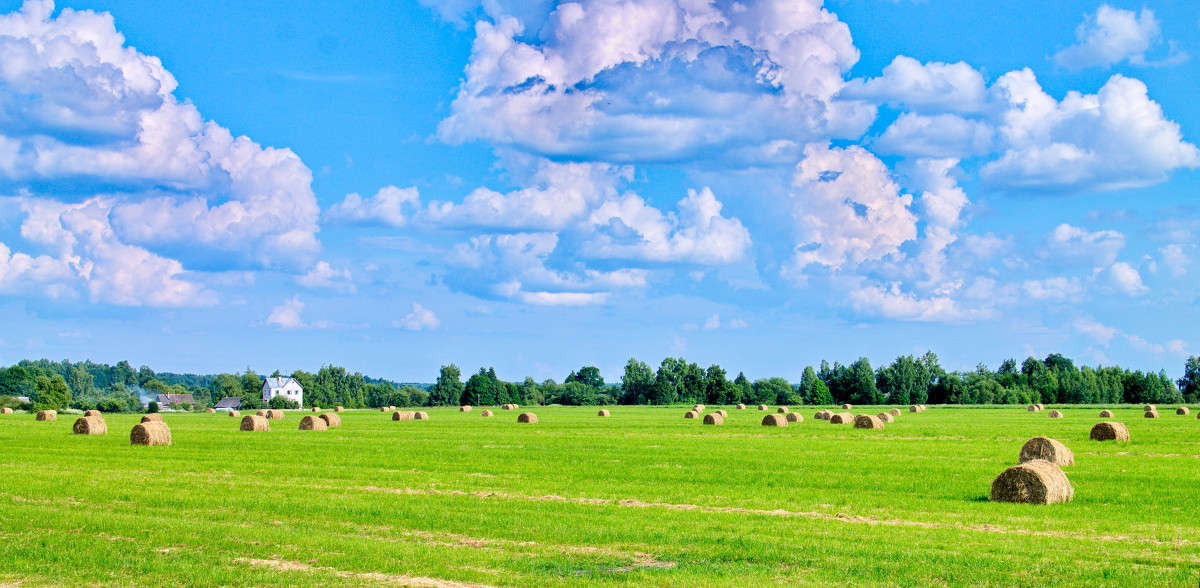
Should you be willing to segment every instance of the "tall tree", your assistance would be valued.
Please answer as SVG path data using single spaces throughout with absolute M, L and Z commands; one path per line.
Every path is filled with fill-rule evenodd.
M 40 376 L 37 380 L 35 406 L 49 409 L 62 410 L 67 409 L 71 401 L 71 391 L 64 378 L 57 373 L 50 376 Z
M 647 364 L 630 357 L 626 365 L 621 386 L 621 404 L 646 404 L 651 402 L 655 378 L 654 374 Z
M 883 398 L 877 389 L 875 374 L 868 359 L 861 357 L 849 366 L 847 381 L 847 389 L 849 401 L 854 404 L 869 405 L 882 404 Z
M 461 372 L 457 365 L 451 364 L 441 366 L 439 375 L 434 385 L 429 388 L 429 404 L 437 406 L 448 406 L 456 404 L 460 401 L 464 386 L 461 380 Z
M 1186 402 L 1191 403 L 1200 402 L 1200 359 L 1196 356 L 1189 356 L 1185 363 L 1185 368 L 1183 376 L 1177 382 L 1178 387 Z

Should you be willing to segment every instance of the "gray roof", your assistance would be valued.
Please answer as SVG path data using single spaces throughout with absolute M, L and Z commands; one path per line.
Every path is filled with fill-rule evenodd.
M 294 378 L 288 377 L 269 377 L 265 379 L 265 383 L 271 388 L 281 388 L 285 386 L 288 382 L 294 380 Z
M 213 407 L 218 409 L 223 408 L 236 409 L 240 408 L 242 401 L 242 397 L 224 397 Z
M 195 402 L 192 394 L 157 394 L 157 402 L 160 404 L 180 404 L 184 403 L 195 404 Z

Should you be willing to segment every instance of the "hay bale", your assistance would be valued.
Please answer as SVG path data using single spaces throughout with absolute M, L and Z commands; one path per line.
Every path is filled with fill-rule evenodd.
M 280 409 L 272 409 L 268 411 L 269 413 L 268 418 L 273 419 L 284 419 L 285 415 L 284 411 Z
M 1148 404 L 1143 407 L 1143 411 L 1148 412 L 1157 412 L 1157 407 L 1154 405 L 1150 405 Z
M 741 403 L 740 403 L 736 405 L 736 409 L 738 410 L 742 410 L 746 409 L 746 405 Z
M 1063 413 L 1057 410 L 1051 410 L 1048 414 L 1049 419 L 1050 418 L 1063 418 Z
M 785 414 L 785 420 L 789 422 L 803 422 L 804 419 L 803 416 L 798 413 L 789 412 Z
M 843 413 L 835 413 L 831 414 L 829 420 L 830 424 L 849 424 L 853 422 L 855 416 L 851 413 L 845 412 Z
M 723 418 L 728 418 L 728 412 L 723 409 L 719 409 L 721 410 L 714 411 L 714 413 L 719 415 Z
M 1121 422 L 1100 422 L 1092 428 L 1089 437 L 1091 440 L 1102 441 L 1114 440 L 1115 441 L 1130 441 L 1130 436 L 1128 430 Z
M 1036 412 L 1040 410 L 1037 405 L 1033 404 L 1027 406 L 1027 412 Z
M 1034 406 L 1036 406 L 1038 411 L 1042 411 L 1046 409 L 1044 404 L 1040 403 L 1039 403 Z
M 518 416 L 517 423 L 524 423 L 537 424 L 538 420 L 537 416 L 533 413 L 529 412 L 523 412 Z
M 762 426 L 787 427 L 787 421 L 785 417 L 779 414 L 768 414 L 762 419 Z
M 168 445 L 172 445 L 171 433 L 167 423 L 160 421 L 149 421 L 140 423 L 134 426 L 130 434 L 130 441 L 132 445 L 143 445 L 147 446 Z
M 345 410 L 343 406 L 336 406 L 334 410 L 335 412 L 340 413 L 344 411 Z
M 1102 410 L 1099 414 L 1100 419 L 1101 418 L 1113 418 L 1114 414 L 1111 410 Z
M 383 406 L 382 405 L 379 409 L 380 412 L 387 412 L 389 411 L 389 407 Z
M 151 414 L 143 415 L 140 421 L 141 423 L 154 422 L 164 422 L 164 421 L 161 415 L 157 413 L 153 413 Z
M 853 406 L 851 404 L 847 403 L 840 407 L 844 410 L 852 410 Z
M 327 422 L 317 416 L 307 415 L 301 419 L 299 426 L 299 430 L 323 431 L 328 429 Z
M 340 427 L 341 423 L 340 416 L 333 412 L 327 412 L 319 415 L 319 418 L 326 422 L 327 428 L 333 428 Z
M 833 413 L 828 410 L 822 410 L 815 413 L 814 418 L 818 420 L 827 420 L 831 417 Z
M 769 409 L 769 407 L 768 406 L 764 404 L 760 404 L 758 407 L 758 410 L 763 411 L 765 411 Z
M 86 416 L 76 420 L 73 426 L 73 433 L 79 435 L 103 435 L 107 433 L 107 427 L 105 421 L 100 416 Z
M 513 404 L 505 404 L 500 407 L 504 410 L 514 410 L 517 406 Z
M 469 405 L 465 405 L 460 407 L 460 412 L 471 412 L 473 409 L 473 407 Z
M 921 411 L 920 407 L 917 405 L 911 405 L 909 409 L 910 414 L 911 413 L 916 413 Z
M 859 429 L 884 429 L 884 424 L 877 416 L 866 414 L 861 414 L 854 417 L 854 428 Z
M 207 414 L 215 414 L 216 412 L 216 410 L 212 408 L 205 409 Z
M 13 414 L 13 409 L 8 407 L 4 407 L 0 408 L 0 414 Z
M 923 412 L 927 410 L 927 406 L 922 404 L 923 405 L 919 405 L 920 411 L 921 412 Z M 1043 409 L 1044 409 L 1044 406 L 1038 405 Z
M 603 409 L 602 409 L 598 411 L 597 416 L 602 417 L 608 417 L 611 415 L 610 414 L 609 410 Z
M 239 411 L 233 410 L 231 410 L 227 413 L 229 417 L 240 417 L 241 415 Z
M 269 420 L 265 416 L 253 415 L 247 415 L 241 419 L 240 428 L 241 431 L 258 432 L 266 432 L 270 430 Z
M 699 414 L 696 410 L 690 410 L 685 413 L 684 418 L 687 419 L 693 419 L 698 418 Z
M 102 417 L 102 413 L 100 411 L 92 409 L 94 410 L 88 410 L 84 412 L 83 417 Z
M 717 413 L 712 413 L 705 416 L 703 420 L 703 424 L 708 425 L 723 425 L 724 417 Z
M 394 411 L 392 414 L 391 420 L 396 421 L 404 421 L 413 420 L 415 416 L 415 412 L 411 411 Z
M 1155 418 L 1155 419 L 1160 417 L 1159 413 L 1156 411 L 1146 411 L 1144 414 L 1144 418 Z
M 1176 410 L 1176 414 L 1179 415 L 1185 415 L 1185 416 L 1190 414 L 1190 409 L 1187 407 L 1181 407 Z
M 888 412 L 878 413 L 877 417 L 884 423 L 890 423 L 895 421 L 893 415 Z
M 311 412 L 320 412 L 321 408 L 317 406 L 314 406 L 310 408 Z
M 269 418 L 269 411 L 267 410 L 261 410 L 257 411 L 256 416 L 264 417 L 265 418 Z
M 1039 436 L 1032 438 L 1021 448 L 1019 456 L 1019 464 L 1035 460 L 1043 460 L 1059 466 L 1069 466 L 1075 464 L 1073 454 L 1065 445 L 1054 439 Z
M 489 410 L 483 410 L 481 413 L 480 417 L 489 417 L 493 416 L 493 412 Z
M 1060 467 L 1046 460 L 1034 460 L 1008 468 L 995 479 L 992 484 L 990 497 L 991 501 L 1031 504 L 1051 504 L 1069 501 L 1073 498 L 1073 488 Z
M 429 414 L 424 412 L 419 411 L 414 413 L 413 418 L 415 420 L 429 420 Z
M 706 409 L 705 405 L 701 404 L 696 404 L 692 409 L 699 413 L 703 413 Z
M 901 416 L 902 412 L 899 408 L 894 408 L 889 411 L 888 411 L 890 415 L 894 417 L 897 417 Z
M 778 407 L 776 411 L 777 413 L 782 414 L 786 414 L 790 412 L 790 409 L 787 407 Z

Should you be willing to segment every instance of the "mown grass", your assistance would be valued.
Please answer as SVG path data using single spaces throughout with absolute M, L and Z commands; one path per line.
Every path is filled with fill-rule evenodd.
M 433 580 L 495 586 L 627 585 L 651 586 L 868 585 L 916 586 L 1195 585 L 1200 579 L 1200 420 L 1161 407 L 1162 419 L 1144 419 L 1139 409 L 1118 407 L 1115 419 L 1129 426 L 1132 442 L 1100 443 L 1087 440 L 1099 408 L 1063 408 L 1065 419 L 1054 419 L 1016 407 L 985 409 L 934 408 L 918 414 L 906 412 L 883 431 L 858 430 L 811 419 L 816 408 L 802 409 L 806 421 L 783 428 L 761 427 L 762 411 L 732 411 L 723 427 L 683 419 L 682 407 L 615 407 L 606 419 L 590 408 L 538 407 L 539 425 L 516 424 L 517 412 L 499 411 L 491 419 L 450 409 L 430 409 L 431 421 L 394 422 L 380 412 L 343 412 L 343 427 L 325 432 L 297 431 L 301 414 L 292 412 L 266 433 L 240 433 L 237 420 L 221 414 L 167 414 L 175 445 L 137 448 L 127 443 L 135 415 L 108 415 L 108 436 L 73 436 L 70 417 L 48 424 L 20 414 L 0 417 L 0 584 L 154 586 L 434 585 Z M 1048 506 L 995 504 L 986 500 L 992 478 L 1015 461 L 1023 441 L 1040 434 L 1056 438 L 1075 451 L 1077 465 L 1066 469 L 1077 494 L 1072 503 Z

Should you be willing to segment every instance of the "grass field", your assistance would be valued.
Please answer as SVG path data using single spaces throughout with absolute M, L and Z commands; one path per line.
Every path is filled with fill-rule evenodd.
M 1161 407 L 1162 419 L 1143 419 L 1140 409 L 1118 408 L 1114 420 L 1127 424 L 1133 441 L 1100 443 L 1087 440 L 1100 408 L 1065 408 L 1062 420 L 1016 408 L 932 408 L 920 414 L 906 412 L 884 430 L 859 430 L 812 419 L 815 408 L 803 408 L 804 422 L 781 428 L 761 427 L 762 411 L 732 411 L 723 427 L 682 419 L 685 407 L 610 407 L 613 416 L 599 419 L 594 408 L 538 407 L 539 425 L 516 424 L 517 411 L 498 411 L 492 419 L 451 409 L 429 409 L 431 421 L 394 422 L 381 412 L 343 412 L 343 427 L 323 432 L 297 431 L 301 412 L 291 412 L 267 433 L 239 433 L 238 420 L 221 414 L 166 414 L 175 441 L 171 447 L 130 447 L 127 436 L 138 415 L 107 415 L 108 436 L 72 436 L 73 415 L 41 423 L 28 414 L 0 415 L 0 586 L 294 586 L 298 585 L 533 586 L 589 585 L 710 586 L 802 585 L 1197 586 L 1200 571 L 1200 420 Z M 990 503 L 987 498 L 992 478 L 1016 461 L 1022 443 L 1039 434 L 1060 440 L 1075 452 L 1077 464 L 1065 469 L 1075 489 L 1074 502 L 1049 506 Z

